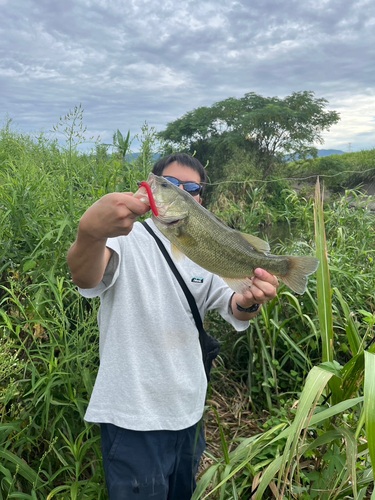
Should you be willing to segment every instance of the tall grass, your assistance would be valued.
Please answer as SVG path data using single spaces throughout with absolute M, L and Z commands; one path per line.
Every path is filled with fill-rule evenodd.
M 277 298 L 262 308 L 262 314 L 243 335 L 237 334 L 215 314 L 209 316 L 207 324 L 211 332 L 222 339 L 224 346 L 217 370 L 233 380 L 247 383 L 249 406 L 263 425 L 264 432 L 230 442 L 222 415 L 215 413 L 221 435 L 222 456 L 211 456 L 214 465 L 202 475 L 195 498 L 250 499 L 277 496 L 287 498 L 363 498 L 373 478 L 370 460 L 374 460 L 373 383 L 373 344 L 369 346 L 374 327 L 374 229 L 367 202 L 358 191 L 349 191 L 329 205 L 315 204 L 320 223 L 314 236 L 314 200 L 297 194 L 284 183 L 279 183 L 273 192 L 244 178 L 240 184 L 218 186 L 215 203 L 208 207 L 238 229 L 259 233 L 268 225 L 284 220 L 295 240 L 271 240 L 273 252 L 309 254 L 317 250 L 322 261 L 321 272 L 309 279 L 309 291 L 302 297 L 297 297 L 281 285 Z M 98 428 L 84 423 L 83 419 L 98 368 L 97 301 L 88 302 L 79 296 L 70 279 L 65 256 L 75 234 L 79 219 L 88 206 L 108 192 L 137 190 L 137 182 L 146 178 L 153 160 L 156 133 L 146 125 L 141 129 L 142 154 L 129 163 L 131 140 L 119 133 L 111 155 L 108 146 L 96 144 L 92 153 L 80 154 L 77 148 L 83 138 L 82 109 L 76 108 L 55 126 L 65 134 L 66 142 L 63 147 L 43 135 L 33 138 L 16 133 L 8 123 L 0 132 L 0 419 L 0 499 L 106 499 Z
M 132 168 L 119 154 L 108 155 L 100 149 L 100 154 L 79 154 L 78 149 L 84 131 L 81 108 L 76 108 L 60 121 L 55 130 L 62 130 L 67 142 L 62 147 L 43 136 L 36 139 L 22 136 L 12 130 L 9 123 L 0 133 L 0 236 L 2 243 L 0 250 L 0 412 L 0 498 L 49 499 L 107 499 L 102 468 L 98 428 L 85 423 L 83 419 L 99 364 L 98 352 L 97 301 L 88 302 L 80 297 L 70 278 L 66 262 L 66 253 L 74 238 L 79 219 L 88 206 L 109 191 L 137 190 L 137 180 L 144 180 L 151 167 L 150 152 L 153 131 L 144 126 L 140 139 L 146 152 Z
M 230 499 L 245 498 L 259 500 L 263 498 L 298 498 L 309 499 L 364 498 L 369 488 L 373 489 L 373 467 L 375 439 L 374 432 L 374 412 L 375 396 L 373 371 L 375 367 L 375 348 L 368 336 L 368 330 L 364 329 L 361 336 L 346 302 L 338 289 L 331 290 L 330 269 L 324 221 L 323 203 L 320 186 L 317 181 L 315 199 L 315 238 L 316 254 L 320 260 L 320 266 L 316 276 L 318 327 L 302 312 L 300 301 L 287 292 L 289 299 L 299 318 L 312 333 L 306 333 L 305 338 L 318 335 L 321 346 L 321 362 L 316 366 L 311 367 L 311 361 L 307 359 L 304 368 L 309 370 L 303 386 L 295 393 L 297 400 L 290 408 L 297 408 L 294 415 L 284 413 L 284 421 L 263 433 L 242 440 L 230 454 L 225 453 L 223 458 L 215 458 L 215 463 L 202 476 L 192 500 L 210 498 Z M 263 385 L 268 407 L 271 413 L 273 405 L 272 397 L 280 403 L 280 395 L 276 366 L 280 366 L 274 354 L 277 336 L 288 324 L 288 320 L 280 321 L 276 301 L 263 309 L 262 326 L 255 320 L 255 329 L 260 340 L 258 348 L 269 372 L 263 371 Z M 346 340 L 351 357 L 343 366 L 337 359 L 334 338 L 334 320 L 335 310 L 332 305 L 332 293 L 335 293 L 344 312 L 341 322 L 346 331 L 340 335 L 342 341 Z M 290 351 L 298 355 L 301 361 L 307 356 L 290 338 L 287 342 Z M 263 339 L 263 334 L 268 335 L 268 342 Z M 330 398 L 334 406 L 327 405 Z M 367 313 L 369 318 L 373 317 L 372 313 Z

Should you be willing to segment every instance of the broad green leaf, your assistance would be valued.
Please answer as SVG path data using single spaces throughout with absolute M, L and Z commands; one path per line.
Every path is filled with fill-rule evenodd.
M 216 409 L 217 408 L 212 407 L 211 409 L 215 413 L 219 430 L 222 445 L 222 449 L 224 454 L 225 463 L 227 464 L 231 463 L 230 462 L 228 451 L 228 448 L 223 429 L 221 425 L 219 414 Z
M 319 177 L 316 184 L 315 193 L 314 218 L 315 224 L 315 233 L 316 255 L 320 262 L 319 266 L 316 273 L 317 284 L 318 312 L 322 345 L 322 362 L 333 361 L 333 354 L 334 350 L 333 345 L 333 326 L 332 303 L 331 297 L 332 293 L 330 282 L 330 278 L 326 238 L 324 220 L 323 204 L 324 194 L 324 188 L 322 196 L 320 188 Z M 334 404 L 342 400 L 342 395 L 340 389 L 340 381 L 335 377 L 330 381 L 329 386 L 332 393 L 332 400 Z
M 328 361 L 333 361 L 333 324 L 330 279 L 325 231 L 323 207 L 324 189 L 321 195 L 319 178 L 316 183 L 315 194 L 314 216 L 315 224 L 315 233 L 316 255 L 320 262 L 319 266 L 316 273 L 317 281 L 318 311 L 319 320 L 321 332 L 323 362 Z
M 193 494 L 191 500 L 199 500 L 209 486 L 214 475 L 218 470 L 220 466 L 220 465 L 216 464 L 211 466 L 204 472 L 204 473 L 199 481 L 198 481 L 196 489 Z
M 361 343 L 361 339 L 351 313 L 348 305 L 343 298 L 341 293 L 336 287 L 333 290 L 337 296 L 340 302 L 341 307 L 343 310 L 345 316 L 346 322 L 345 330 L 346 330 L 348 340 L 353 357 L 358 354 L 360 349 Z
M 263 493 L 278 471 L 282 471 L 287 463 L 297 454 L 297 446 L 301 431 L 309 425 L 313 425 L 330 418 L 334 415 L 343 411 L 361 402 L 362 398 L 341 403 L 329 409 L 312 416 L 309 421 L 311 412 L 325 387 L 333 374 L 315 366 L 309 373 L 298 407 L 297 413 L 293 424 L 282 432 L 268 443 L 268 446 L 283 438 L 288 438 L 283 456 L 276 459 L 269 465 L 266 471 L 263 475 L 258 489 L 256 494 L 255 499 L 261 499 Z M 240 470 L 244 465 L 244 461 L 241 466 L 232 471 L 231 477 Z
M 7 450 L 1 449 L 0 452 L 0 458 L 6 461 L 13 463 L 16 467 L 19 474 L 23 477 L 30 483 L 35 484 L 38 480 L 38 476 L 36 472 L 23 460 L 19 457 L 11 452 Z
M 307 427 L 313 410 L 316 405 L 318 400 L 327 384 L 333 375 L 333 374 L 318 367 L 314 367 L 309 373 L 306 380 L 305 386 L 302 392 L 298 406 L 296 415 L 292 425 L 294 432 L 289 435 L 283 454 L 282 464 L 279 475 L 279 487 L 285 466 L 288 466 L 284 477 L 286 477 L 293 458 L 296 454 L 301 432 L 303 428 Z
M 49 494 L 46 500 L 52 500 L 52 498 L 55 498 L 56 494 L 61 493 L 59 492 L 65 491 L 70 489 L 70 486 L 68 485 L 62 485 L 53 489 Z
M 358 312 L 359 312 L 364 316 L 363 320 L 371 326 L 374 326 L 375 322 L 375 313 L 371 313 L 365 310 L 361 309 L 359 309 Z
M 1 309 L 0 310 L 0 315 L 2 318 L 5 324 L 10 331 L 13 331 L 13 326 L 11 321 L 11 317 L 7 314 L 5 310 Z
M 365 351 L 365 369 L 364 392 L 365 425 L 367 437 L 369 453 L 373 468 L 375 467 L 375 355 Z
M 362 402 L 363 402 L 363 397 L 358 397 L 350 400 L 346 400 L 339 403 L 327 409 L 320 411 L 316 412 L 311 418 L 308 424 L 310 428 L 315 426 L 326 420 L 328 420 L 334 416 L 347 410 L 348 409 L 353 407 Z M 279 440 L 287 438 L 290 434 L 294 432 L 293 424 L 285 429 L 272 440 L 268 445 L 271 445 Z
M 267 468 L 263 474 L 261 478 L 260 483 L 255 495 L 254 500 L 263 500 L 263 494 L 265 490 L 273 479 L 274 479 L 282 464 L 283 457 L 279 457 L 272 461 L 272 462 Z
M 309 452 L 310 451 L 315 450 L 322 446 L 332 442 L 337 439 L 341 437 L 341 433 L 337 430 L 330 430 L 321 435 L 312 442 L 310 444 L 304 445 L 302 446 L 301 451 L 301 455 L 302 455 Z
M 353 492 L 353 496 L 354 500 L 358 499 L 357 498 L 357 481 L 356 470 L 357 448 L 357 444 L 356 440 L 355 435 L 346 428 L 343 427 L 336 429 L 341 433 L 345 440 L 346 448 L 346 456 L 347 470 L 350 475 Z
M 14 492 L 12 493 L 10 493 L 7 497 L 7 499 L 26 500 L 33 500 L 36 498 L 35 495 L 30 495 L 26 493 Z
M 348 399 L 355 395 L 358 391 L 362 385 L 364 377 L 364 351 L 361 351 L 350 360 L 343 368 L 341 376 L 342 399 Z
M 352 399 L 343 401 L 327 409 L 313 415 L 310 421 L 310 427 L 317 425 L 317 424 L 329 419 L 334 416 L 345 411 L 350 408 L 355 406 L 363 401 L 363 397 L 358 397 Z
M 330 362 L 325 362 L 320 364 L 319 367 L 326 370 L 339 378 L 341 378 L 341 371 L 343 368 L 337 361 L 334 361 Z
M 0 464 L 0 473 L 4 476 L 3 480 L 4 482 L 4 477 L 8 484 L 11 484 L 13 480 L 12 478 L 12 474 L 11 474 L 10 470 L 4 467 Z M 0 497 L 1 499 L 1 495 Z
M 38 263 L 34 260 L 27 260 L 23 265 L 23 272 L 26 273 L 31 270 L 35 268 L 37 264 Z
M 226 473 L 222 474 L 222 479 L 205 497 L 199 497 L 193 496 L 191 500 L 197 500 L 200 498 L 205 499 L 224 485 L 243 469 L 249 462 L 261 452 L 268 447 L 270 438 L 274 433 L 283 428 L 286 424 L 280 424 L 264 433 L 247 439 L 242 442 L 237 449 L 230 453 L 230 468 L 228 464 L 226 469 Z

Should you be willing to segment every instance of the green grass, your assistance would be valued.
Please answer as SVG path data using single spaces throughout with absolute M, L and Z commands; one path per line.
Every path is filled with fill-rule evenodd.
M 373 377 L 375 345 L 370 346 L 366 339 L 368 330 L 361 336 L 342 294 L 336 289 L 336 294 L 344 312 L 341 340 L 346 340 L 351 357 L 344 365 L 339 364 L 335 347 L 334 314 L 325 228 L 323 206 L 320 186 L 317 182 L 315 200 L 315 234 L 316 254 L 321 261 L 317 276 L 317 328 L 310 319 L 305 325 L 318 340 L 321 345 L 321 361 L 318 366 L 309 367 L 310 360 L 306 359 L 307 376 L 295 394 L 297 400 L 291 408 L 297 408 L 294 416 L 284 423 L 280 423 L 265 432 L 244 440 L 228 455 L 228 442 L 223 443 L 224 457 L 215 459 L 215 463 L 202 476 L 192 500 L 211 498 L 225 499 L 250 498 L 257 500 L 264 498 L 317 498 L 327 500 L 339 498 L 364 498 L 368 488 L 373 482 L 373 469 L 375 437 L 373 433 L 375 396 Z M 288 321 L 280 322 L 279 310 L 269 304 L 264 310 L 262 316 L 262 328 L 256 320 L 255 327 L 259 340 L 258 348 L 263 359 L 263 388 L 268 408 L 271 414 L 273 405 L 281 407 L 277 369 L 280 365 L 275 355 L 275 345 L 282 328 L 287 336 Z M 291 303 L 296 310 L 301 324 L 304 317 L 301 306 L 295 298 L 288 294 Z M 303 359 L 305 355 L 298 345 L 288 340 L 289 351 Z M 282 448 L 274 447 L 277 442 L 282 443 Z M 332 400 L 333 406 L 327 407 L 328 400 Z M 218 418 L 218 425 L 221 430 L 221 423 Z M 267 341 L 262 337 L 268 335 Z M 366 317 L 371 320 L 372 314 Z
M 216 414 L 222 453 L 211 457 L 214 465 L 202 475 L 195 498 L 249 499 L 256 487 L 255 498 L 271 498 L 277 493 L 285 498 L 364 498 L 373 481 L 371 463 L 374 459 L 373 385 L 374 345 L 369 346 L 374 333 L 374 224 L 367 200 L 356 190 L 346 191 L 324 205 L 302 191 L 298 194 L 285 181 L 262 186 L 228 168 L 228 183 L 215 187 L 214 202 L 208 207 L 235 228 L 258 234 L 282 221 L 292 238 L 278 238 L 276 230 L 270 242 L 273 253 L 318 254 L 322 263 L 317 274 L 310 277 L 308 292 L 300 298 L 281 285 L 277 298 L 267 304 L 247 332 L 237 333 L 215 313 L 209 315 L 206 322 L 209 332 L 222 340 L 223 346 L 216 373 L 231 380 L 230 387 L 248 388 L 245 400 L 265 431 L 253 436 L 243 435 L 239 425 L 235 442 L 225 429 L 225 415 Z M 137 190 L 137 181 L 145 179 L 150 169 L 155 149 L 155 133 L 145 125 L 141 130 L 143 150 L 134 162 L 125 162 L 126 150 L 109 156 L 106 146 L 96 145 L 92 154 L 78 154 L 81 139 L 82 110 L 76 108 L 56 127 L 65 133 L 66 143 L 63 147 L 43 136 L 35 138 L 20 135 L 7 124 L 0 132 L 0 400 L 0 499 L 106 499 L 98 428 L 85 423 L 83 419 L 98 368 L 97 300 L 87 301 L 80 296 L 71 281 L 66 262 L 66 253 L 75 236 L 78 221 L 88 207 L 107 192 Z M 357 170 L 374 167 L 371 151 L 348 157 Z M 128 148 L 131 142 L 121 134 L 119 147 Z

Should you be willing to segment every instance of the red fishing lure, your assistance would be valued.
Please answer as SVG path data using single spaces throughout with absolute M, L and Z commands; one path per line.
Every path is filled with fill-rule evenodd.
M 159 216 L 158 212 L 154 198 L 150 187 L 148 183 L 144 181 L 143 180 L 140 184 L 140 186 L 144 187 L 146 189 L 148 196 L 150 204 L 151 209 L 153 213 L 157 218 Z

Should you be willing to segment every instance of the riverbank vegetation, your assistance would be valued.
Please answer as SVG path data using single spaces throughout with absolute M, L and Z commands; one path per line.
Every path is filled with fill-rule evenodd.
M 298 297 L 282 285 L 277 298 L 268 304 L 246 332 L 236 333 L 214 313 L 207 316 L 206 328 L 224 343 L 217 362 L 208 396 L 206 417 L 208 446 L 194 499 L 310 499 L 369 498 L 373 490 L 373 463 L 375 459 L 375 348 L 374 339 L 375 239 L 371 199 L 358 189 L 375 177 L 375 150 L 330 157 L 281 162 L 277 171 L 265 178 L 259 173 L 252 153 L 237 147 L 215 175 L 212 161 L 207 167 L 211 182 L 207 191 L 207 207 L 232 227 L 267 238 L 273 253 L 316 254 L 322 262 L 317 273 L 309 278 L 308 292 Z M 20 134 L 7 123 L 0 134 L 0 499 L 107 499 L 102 468 L 98 428 L 84 422 L 83 418 L 99 365 L 97 320 L 98 300 L 88 301 L 79 296 L 67 269 L 66 253 L 75 236 L 78 221 L 85 210 L 100 197 L 111 191 L 137 191 L 137 182 L 146 179 L 159 145 L 155 131 L 145 125 L 140 132 L 141 154 L 129 157 L 130 136 L 115 133 L 113 150 L 98 143 L 91 153 L 79 153 L 78 146 L 84 140 L 81 109 L 77 108 L 56 125 L 66 135 L 63 146 L 44 136 L 33 137 Z M 328 187 L 331 194 L 327 201 L 321 200 Z

